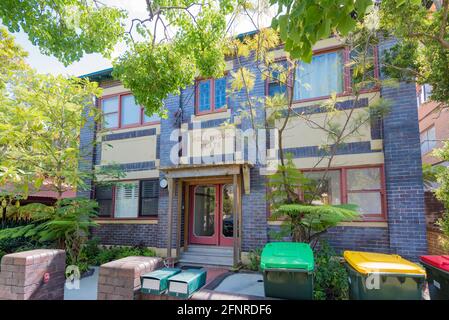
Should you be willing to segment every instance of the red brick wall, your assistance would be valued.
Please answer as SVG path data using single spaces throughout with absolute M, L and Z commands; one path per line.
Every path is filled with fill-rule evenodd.
M 425 208 L 427 228 L 428 248 L 428 253 L 431 255 L 436 255 L 447 254 L 449 253 L 444 251 L 441 245 L 441 241 L 443 241 L 444 237 L 438 228 L 434 223 L 441 217 L 444 212 L 444 207 L 441 202 L 436 199 L 432 192 L 427 191 L 425 194 Z
M 64 300 L 65 271 L 65 263 L 66 255 L 64 250 L 40 249 L 4 255 L 1 261 L 0 284 L 0 300 Z M 49 276 L 46 282 L 44 279 L 44 275 L 48 273 Z
M 447 125 L 449 122 L 449 108 L 444 108 L 441 110 L 438 109 L 438 103 L 432 101 L 423 104 L 419 107 L 418 111 L 419 123 L 419 127 L 420 133 L 433 126 L 435 127 L 435 132 L 437 141 L 436 148 L 442 147 L 443 142 L 441 141 L 449 139 L 449 126 Z M 430 152 L 422 156 L 424 163 L 434 164 L 440 162 L 440 160 L 432 156 Z

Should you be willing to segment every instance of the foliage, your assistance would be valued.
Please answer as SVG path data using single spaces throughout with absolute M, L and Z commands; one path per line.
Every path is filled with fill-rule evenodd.
M 66 65 L 79 60 L 85 54 L 97 52 L 109 56 L 117 42 L 122 38 L 124 33 L 123 20 L 126 16 L 125 12 L 117 8 L 102 5 L 100 1 L 90 0 L 86 1 L 64 0 L 31 0 L 25 1 L 3 0 L 0 4 L 0 18 L 3 24 L 12 32 L 24 31 L 33 45 L 37 45 L 43 54 L 52 54 Z
M 382 27 L 393 35 L 403 40 L 392 48 L 387 56 L 384 69 L 391 76 L 402 80 L 416 81 L 421 84 L 426 83 L 432 85 L 432 100 L 446 103 L 449 102 L 449 94 L 447 90 L 449 83 L 449 76 L 447 72 L 447 67 L 449 60 L 449 36 L 447 32 L 448 20 L 447 20 L 449 1 L 443 1 L 435 7 L 431 7 L 433 1 L 408 0 L 410 1 L 393 0 L 383 2 L 380 10 Z
M 113 75 L 122 81 L 133 93 L 137 102 L 144 106 L 147 114 L 162 113 L 163 101 L 171 94 L 179 94 L 179 90 L 193 83 L 196 76 L 209 77 L 218 77 L 222 75 L 225 65 L 224 59 L 223 42 L 226 31 L 226 15 L 233 12 L 239 1 L 231 0 L 223 0 L 217 1 L 207 0 L 200 2 L 189 0 L 180 1 L 163 0 L 151 2 L 148 7 L 150 17 L 148 21 L 154 21 L 154 28 L 141 23 L 138 29 L 139 34 L 145 38 L 143 42 L 135 42 L 132 36 L 128 38 L 129 51 L 126 52 L 115 61 Z M 164 27 L 164 38 L 156 42 L 156 27 L 161 20 Z M 167 25 L 174 29 L 174 36 L 169 38 Z M 201 8 L 194 15 L 190 10 L 195 8 Z
M 432 188 L 433 184 L 437 181 L 437 177 L 439 174 L 443 174 L 446 169 L 444 166 L 440 165 L 432 165 L 427 163 L 423 163 L 422 167 L 423 171 L 423 180 L 424 186 L 428 188 Z
M 286 0 L 271 0 L 269 3 L 278 5 L 278 14 L 272 21 L 272 27 L 279 31 L 280 36 L 285 45 L 285 50 L 295 59 L 300 59 L 306 62 L 310 62 L 312 58 L 312 47 L 318 41 L 329 37 L 333 34 L 338 34 L 344 36 L 355 29 L 357 21 L 362 19 L 368 8 L 372 4 L 372 0 L 357 0 L 353 1 L 341 0 L 330 1 L 326 0 L 304 0 L 300 1 Z
M 326 241 L 321 241 L 319 250 L 315 251 L 315 261 L 314 286 L 314 300 L 341 300 L 348 299 L 348 292 L 349 288 L 348 283 L 348 274 L 341 262 L 341 257 L 337 256 L 333 250 Z
M 31 219 L 31 223 L 21 226 L 0 230 L 0 240 L 24 237 L 41 242 L 56 242 L 57 246 L 66 250 L 69 264 L 79 264 L 82 247 L 87 238 L 89 232 L 89 228 L 97 226 L 93 219 L 96 215 L 96 209 L 98 205 L 95 201 L 81 198 L 59 200 L 55 206 L 47 206 L 39 203 L 35 203 L 23 206 L 18 211 L 19 217 L 27 217 Z
M 248 255 L 249 263 L 246 267 L 250 270 L 255 271 L 260 271 L 261 256 L 262 250 L 261 248 L 257 248 L 259 249 L 254 249 L 250 251 Z
M 9 78 L 11 78 L 14 74 L 28 68 L 24 60 L 27 54 L 22 48 L 15 43 L 14 39 L 4 28 L 0 27 L 0 101 L 2 101 L 3 91 L 5 88 Z
M 442 232 L 446 239 L 449 239 L 449 168 L 444 166 L 436 166 L 431 169 L 427 168 L 427 172 L 432 172 L 424 175 L 425 176 L 430 176 L 430 182 L 436 182 L 438 186 L 437 188 L 433 190 L 436 198 L 442 202 L 444 206 L 446 211 L 440 219 L 436 223 Z M 433 155 L 440 159 L 443 163 L 444 162 L 449 160 L 449 141 L 446 141 L 442 147 L 433 151 Z M 445 250 L 449 251 L 449 241 L 443 239 L 442 244 Z
M 88 241 L 87 242 L 83 250 L 84 257 L 83 261 L 90 265 L 94 265 L 98 266 L 111 261 L 123 258 L 130 256 L 142 256 L 153 257 L 157 255 L 154 250 L 141 246 L 128 247 L 120 246 L 100 246 L 98 239 L 95 238 Z
M 273 219 L 284 218 L 283 222 L 281 226 L 281 231 L 278 237 L 287 236 L 291 236 L 293 241 L 298 242 L 310 242 L 326 231 L 330 228 L 335 226 L 344 221 L 350 221 L 358 219 L 359 214 L 356 210 L 356 206 L 348 204 L 342 205 L 316 205 L 295 203 L 281 205 L 272 215 Z
M 97 83 L 92 83 L 83 79 L 65 78 L 61 76 L 39 75 L 29 71 L 26 76 L 11 84 L 10 89 L 12 95 L 6 98 L 6 103 L 0 106 L 0 146 L 3 150 L 0 166 L 0 186 L 12 181 L 17 186 L 23 186 L 21 192 L 27 197 L 30 186 L 39 190 L 44 182 L 61 197 L 62 193 L 73 188 L 84 188 L 84 179 L 91 174 L 78 169 L 83 157 L 91 150 L 84 150 L 80 148 L 79 139 L 81 128 L 86 125 L 89 117 L 99 120 L 101 115 L 94 106 L 92 96 L 99 96 L 101 92 Z

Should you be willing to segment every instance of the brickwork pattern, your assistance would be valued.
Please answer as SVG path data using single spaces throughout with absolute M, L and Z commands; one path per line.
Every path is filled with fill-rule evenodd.
M 396 253 L 406 258 L 416 261 L 420 255 L 426 254 L 427 250 L 426 222 L 424 212 L 424 203 L 421 156 L 416 95 L 416 88 L 414 83 L 400 83 L 399 87 L 381 87 L 381 96 L 391 102 L 390 110 L 383 120 L 383 132 L 386 190 L 387 200 L 390 247 L 392 253 Z M 382 59 L 384 52 L 396 44 L 395 40 L 385 40 L 379 44 L 379 55 Z
M 0 284 L 0 300 L 64 300 L 65 271 L 65 263 L 66 255 L 64 250 L 40 249 L 4 255 L 1 261 Z M 44 281 L 44 276 L 47 272 L 49 275 L 48 283 Z
M 91 229 L 91 233 L 92 237 L 97 237 L 100 239 L 100 243 L 106 245 L 118 245 L 135 246 L 142 245 L 148 247 L 158 247 L 159 241 L 158 224 L 102 224 L 100 227 Z
M 98 283 L 97 300 L 135 300 L 139 299 L 140 295 L 141 282 L 140 277 L 144 274 L 155 270 L 163 266 L 162 258 L 152 257 L 147 257 L 131 256 L 104 264 L 100 266 Z

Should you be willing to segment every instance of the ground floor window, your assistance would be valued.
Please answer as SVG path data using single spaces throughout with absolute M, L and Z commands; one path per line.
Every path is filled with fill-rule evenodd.
M 122 182 L 107 186 L 98 186 L 95 190 L 95 198 L 99 204 L 98 213 L 98 217 L 118 218 L 156 217 L 158 213 L 159 184 L 158 179 L 150 179 L 152 180 L 130 181 Z
M 340 168 L 327 171 L 304 171 L 305 176 L 310 178 L 315 183 L 317 188 L 315 204 L 321 204 L 325 203 L 332 204 L 342 204 L 347 203 L 356 204 L 364 219 L 367 220 L 377 220 L 385 218 L 384 191 L 383 167 L 377 167 L 351 168 Z

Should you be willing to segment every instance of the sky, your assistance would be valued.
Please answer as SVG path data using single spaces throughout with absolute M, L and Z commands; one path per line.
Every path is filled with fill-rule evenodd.
M 32 45 L 28 38 L 27 34 L 21 32 L 13 34 L 17 43 L 21 45 L 29 54 L 27 60 L 30 65 L 40 73 L 46 73 L 78 76 L 105 69 L 112 67 L 112 59 L 118 56 L 126 50 L 124 44 L 117 45 L 111 59 L 106 59 L 100 54 L 90 54 L 83 56 L 80 61 L 74 63 L 66 67 L 54 57 L 41 54 L 38 47 Z M 144 18 L 147 16 L 145 4 L 145 0 L 105 0 L 102 2 L 109 6 L 114 6 L 122 8 L 128 11 L 128 22 L 132 18 Z M 247 21 L 242 20 L 234 27 L 239 33 L 249 31 L 253 29 L 251 24 Z M 263 22 L 261 24 L 267 24 Z

